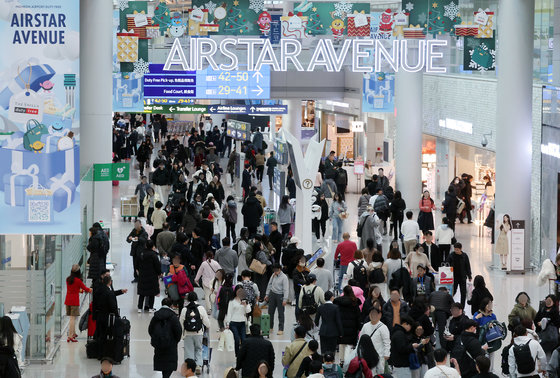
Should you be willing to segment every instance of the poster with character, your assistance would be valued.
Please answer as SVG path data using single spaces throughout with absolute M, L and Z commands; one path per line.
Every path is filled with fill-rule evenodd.
M 79 234 L 81 230 L 79 155 L 79 1 L 70 0 L 0 0 L 0 52 L 0 114 L 0 212 L 0 234 Z

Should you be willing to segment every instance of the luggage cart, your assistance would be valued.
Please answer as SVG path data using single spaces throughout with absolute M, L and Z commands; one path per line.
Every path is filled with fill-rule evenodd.
M 121 197 L 121 217 L 125 220 L 131 221 L 132 217 L 137 217 L 139 210 L 138 200 L 137 196 L 132 196 L 128 197 Z

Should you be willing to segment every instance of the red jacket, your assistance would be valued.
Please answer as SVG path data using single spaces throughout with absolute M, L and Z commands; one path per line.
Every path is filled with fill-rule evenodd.
M 74 278 L 73 284 L 66 282 L 67 286 L 67 292 L 65 301 L 65 305 L 72 306 L 79 306 L 79 297 L 80 289 L 87 292 L 93 291 L 85 285 L 79 278 Z
M 176 270 L 173 264 L 170 267 L 170 274 L 172 274 L 171 280 L 178 285 L 178 291 L 180 296 L 183 297 L 188 293 L 194 290 L 193 286 L 188 277 L 185 270 L 183 265 L 180 265 Z
M 338 244 L 335 254 L 334 259 L 338 259 L 340 255 L 341 266 L 348 266 L 350 262 L 354 261 L 354 254 L 357 249 L 357 245 L 353 242 L 349 240 L 345 240 Z

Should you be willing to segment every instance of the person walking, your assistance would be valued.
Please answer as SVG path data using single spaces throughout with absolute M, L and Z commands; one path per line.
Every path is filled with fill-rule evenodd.
M 151 187 L 146 176 L 145 175 L 141 175 L 141 179 L 140 183 L 136 186 L 134 194 L 138 197 L 139 211 L 138 216 L 142 216 L 143 213 L 144 215 L 144 207 L 143 202 L 146 196 L 148 188 L 152 188 Z M 136 219 L 138 218 L 137 216 Z
M 338 284 L 338 290 L 340 291 L 342 288 L 342 280 L 348 269 L 348 265 L 353 261 L 354 256 L 354 252 L 358 249 L 356 244 L 350 240 L 350 234 L 346 231 L 342 236 L 343 240 L 336 248 L 334 259 L 336 260 L 340 259 L 339 277 Z
M 206 260 L 202 263 L 201 263 L 194 280 L 197 283 L 202 282 L 202 287 L 204 291 L 205 295 L 205 299 L 206 309 L 207 313 L 210 313 L 212 308 L 210 300 L 210 295 L 212 292 L 212 284 L 216 275 L 216 272 L 222 268 L 218 262 L 213 259 L 213 254 L 210 250 L 206 254 Z
M 371 367 L 372 374 L 376 375 L 385 373 L 385 366 L 390 357 L 391 342 L 389 329 L 385 324 L 381 322 L 382 314 L 382 306 L 379 301 L 375 301 L 369 311 L 369 321 L 363 325 L 360 331 L 360 335 L 366 335 L 370 338 L 379 358 L 379 361 L 376 366 Z
M 528 336 L 527 329 L 521 324 L 516 326 L 514 332 L 515 336 L 513 346 L 509 349 L 508 358 L 509 372 L 512 377 L 538 377 L 540 372 L 541 373 L 545 372 L 547 364 L 547 359 L 544 351 L 539 342 Z
M 274 182 L 273 184 L 274 179 L 274 175 L 275 167 L 277 166 L 278 162 L 275 156 L 274 155 L 274 151 L 271 151 L 269 157 L 266 162 L 268 181 L 269 179 L 269 189 L 273 191 Z
M 154 300 L 156 295 L 159 295 L 160 291 L 159 284 L 159 278 L 161 275 L 161 265 L 156 253 L 154 242 L 151 240 L 147 240 L 145 249 L 141 251 L 138 257 L 138 265 L 137 269 L 138 279 L 138 293 L 139 297 L 138 302 L 138 313 L 142 313 L 142 307 L 145 311 L 154 312 Z
M 289 202 L 289 195 L 283 195 L 281 201 L 277 211 L 277 222 L 280 224 L 283 237 L 289 234 L 291 226 L 294 220 L 295 216 L 295 211 L 292 206 Z
M 196 374 L 200 374 L 203 363 L 202 351 L 203 339 L 203 335 L 204 331 L 210 328 L 210 321 L 204 307 L 198 303 L 198 296 L 194 291 L 187 294 L 187 305 L 181 310 L 179 320 L 183 330 L 184 348 L 184 355 L 185 359 L 191 358 L 196 361 Z
M 101 366 L 101 370 L 99 375 L 96 375 L 91 378 L 108 378 L 106 377 L 115 378 L 120 378 L 115 374 L 113 372 L 113 366 L 115 363 L 115 361 L 109 357 L 102 357 L 100 362 Z
M 420 229 L 418 223 L 412 219 L 413 215 L 413 211 L 407 211 L 406 216 L 407 220 L 404 221 L 401 226 L 401 231 L 403 235 L 403 242 L 405 251 L 405 255 L 407 255 L 411 252 L 413 248 L 419 241 L 420 233 Z
M 79 295 L 82 290 L 91 294 L 92 289 L 87 287 L 82 280 L 82 275 L 78 264 L 71 265 L 72 266 L 70 275 L 66 279 L 66 285 L 67 289 L 65 301 L 66 310 L 66 314 L 69 318 L 69 322 L 67 342 L 77 342 L 77 336 L 75 329 L 76 318 L 80 315 L 80 310 Z
M 131 283 L 135 283 L 138 282 L 138 257 L 145 246 L 148 239 L 148 235 L 144 228 L 143 228 L 141 220 L 136 220 L 134 224 L 134 228 L 127 237 L 126 241 L 131 244 L 130 255 L 133 260 L 134 278 Z
M 154 354 L 153 361 L 154 371 L 162 371 L 162 378 L 169 378 L 173 372 L 177 369 L 178 363 L 178 353 L 177 346 L 181 339 L 182 333 L 182 328 L 179 319 L 176 314 L 171 308 L 172 302 L 170 298 L 164 298 L 162 302 L 162 307 L 155 313 L 149 324 L 148 330 L 151 340 L 151 344 L 154 348 Z
M 338 243 L 342 234 L 343 230 L 343 220 L 347 218 L 347 206 L 338 192 L 333 195 L 333 201 L 330 207 L 329 213 L 329 217 L 332 221 L 333 226 L 332 235 L 332 239 L 333 243 Z
M 241 370 L 240 378 L 254 378 L 259 366 L 264 360 L 268 365 L 268 376 L 272 378 L 275 360 L 275 354 L 273 346 L 271 342 L 263 338 L 261 334 L 261 326 L 258 324 L 252 324 L 250 327 L 250 335 L 242 344 L 237 355 L 235 370 Z
M 494 299 L 492 295 L 487 288 L 483 276 L 479 275 L 474 277 L 473 284 L 473 290 L 471 295 L 471 299 L 466 302 L 471 306 L 471 312 L 473 316 L 480 307 L 480 304 L 484 298 L 489 298 L 492 302 Z
M 163 225 L 166 221 L 167 217 L 166 211 L 162 209 L 164 204 L 160 201 L 155 202 L 155 208 L 150 219 L 154 228 L 154 231 L 150 239 L 155 243 L 159 234 L 159 233 L 163 231 Z
M 433 200 L 430 196 L 429 190 L 425 190 L 420 200 L 419 205 L 419 210 L 418 222 L 421 232 L 425 233 L 430 230 L 434 230 L 433 210 L 435 210 L 435 205 Z
M 255 155 L 256 175 L 257 180 L 261 183 L 263 178 L 266 158 L 265 157 L 262 150 L 258 150 L 257 154 Z
M 390 214 L 392 220 L 391 229 L 393 233 L 393 239 L 397 241 L 400 237 L 400 234 L 404 218 L 404 211 L 406 208 L 406 204 L 404 200 L 400 191 L 396 191 L 394 194 L 394 197 L 390 204 Z
M 310 273 L 314 274 L 317 280 L 317 286 L 321 288 L 324 293 L 328 291 L 332 291 L 334 289 L 333 278 L 333 273 L 329 270 L 324 268 L 325 262 L 324 258 L 318 258 L 316 261 L 316 267 Z
M 448 189 L 445 193 L 444 200 L 442 204 L 442 210 L 446 215 L 448 222 L 449 227 L 454 231 L 455 229 L 455 223 L 457 215 L 457 207 L 458 203 L 457 194 L 455 190 L 455 186 L 450 185 Z
M 310 356 L 312 353 L 305 339 L 306 331 L 305 327 L 301 326 L 295 327 L 295 340 L 286 347 L 282 359 L 282 365 L 287 368 L 286 375 L 287 378 L 296 378 L 299 369 L 305 357 Z
M 230 238 L 231 242 L 235 242 L 236 238 L 236 234 L 235 229 L 238 217 L 237 210 L 237 204 L 233 196 L 229 195 L 226 200 L 226 202 L 223 206 L 222 215 L 224 220 L 226 224 L 226 232 L 225 236 Z
M 438 226 L 435 235 L 435 240 L 437 244 L 441 254 L 442 261 L 446 261 L 450 253 L 451 247 L 454 237 L 454 228 L 450 227 L 448 218 L 444 217 L 442 220 L 442 224 Z
M 342 334 L 338 341 L 339 347 L 339 358 L 342 364 L 344 365 L 346 351 L 348 346 L 355 348 L 361 324 L 361 317 L 360 306 L 362 303 L 355 295 L 352 286 L 348 285 L 343 288 L 342 296 L 337 297 L 333 302 L 334 305 L 338 306 L 342 322 Z
M 317 310 L 317 314 L 314 321 L 316 326 L 319 326 L 319 332 L 321 351 L 323 355 L 329 352 L 335 354 L 337 345 L 338 338 L 343 335 L 343 327 L 341 315 L 339 307 L 333 303 L 334 294 L 328 290 L 324 295 L 325 303 L 320 306 Z
M 236 285 L 234 292 L 235 297 L 230 301 L 229 301 L 227 313 L 225 319 L 225 327 L 233 332 L 234 339 L 235 353 L 236 357 L 241 344 L 245 339 L 246 335 L 246 328 L 247 314 L 251 313 L 252 309 L 245 297 L 245 292 L 243 289 L 242 285 Z
M 231 241 L 229 237 L 222 238 L 222 247 L 216 253 L 216 260 L 222 269 L 227 273 L 235 274 L 238 264 L 238 256 L 236 251 L 231 248 Z
M 458 286 L 460 288 L 461 304 L 464 307 L 466 300 L 466 286 L 467 278 L 470 282 L 472 279 L 472 273 L 469 259 L 467 254 L 462 251 L 462 243 L 455 243 L 454 247 L 454 251 L 449 256 L 446 262 L 453 268 L 453 291 L 455 294 Z
M 412 377 L 410 366 L 410 355 L 422 345 L 429 343 L 429 338 L 422 339 L 421 343 L 413 343 L 413 331 L 415 328 L 415 322 L 407 314 L 401 318 L 399 323 L 395 324 L 391 338 L 391 353 L 390 357 L 393 367 L 393 374 L 399 378 L 408 378 Z
M 274 264 L 272 268 L 273 269 L 273 273 L 268 283 L 264 300 L 268 303 L 268 310 L 270 317 L 270 333 L 272 334 L 274 326 L 274 316 L 277 309 L 278 311 L 278 335 L 283 335 L 285 317 L 284 316 L 284 309 L 287 303 L 289 292 L 289 282 L 287 276 L 282 272 L 282 268 L 280 264 Z
M 250 193 L 246 199 L 244 204 L 242 208 L 243 220 L 243 225 L 248 229 L 250 237 L 254 237 L 257 233 L 257 229 L 260 224 L 263 213 L 263 209 L 259 201 L 256 197 L 255 191 L 250 191 Z

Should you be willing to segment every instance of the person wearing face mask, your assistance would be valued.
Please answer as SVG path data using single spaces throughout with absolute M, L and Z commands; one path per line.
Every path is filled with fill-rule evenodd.
M 534 320 L 536 326 L 536 330 L 541 339 L 541 344 L 548 358 L 558 345 L 557 340 L 554 342 L 547 342 L 544 337 L 545 333 L 549 334 L 551 333 L 556 335 L 560 326 L 560 316 L 557 303 L 556 305 L 556 296 L 552 294 L 548 294 L 539 309 Z
M 442 204 L 442 212 L 445 213 L 448 223 L 449 227 L 453 230 L 455 229 L 455 222 L 457 215 L 457 210 L 458 200 L 457 196 L 458 192 L 456 190 L 454 185 L 450 185 L 448 189 L 445 193 L 444 200 Z

